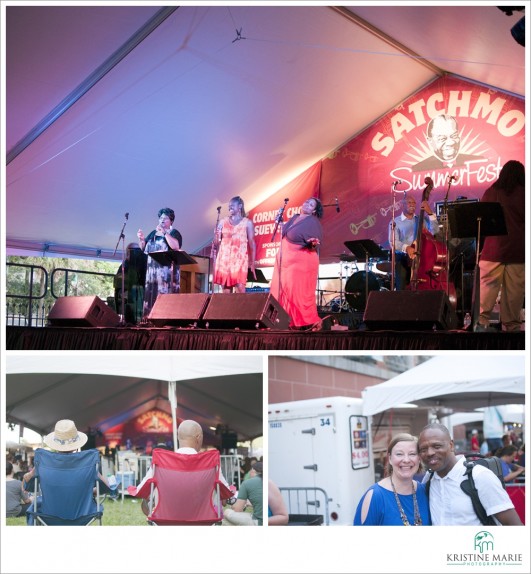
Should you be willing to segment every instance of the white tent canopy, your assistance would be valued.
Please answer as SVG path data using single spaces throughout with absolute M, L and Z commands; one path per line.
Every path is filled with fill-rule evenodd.
M 117 359 L 116 355 L 90 355 L 82 356 L 78 355 L 44 356 L 22 356 L 9 358 L 6 371 L 8 374 L 27 373 L 78 373 L 123 376 L 131 376 L 168 381 L 177 381 L 216 376 L 232 375 L 262 371 L 262 358 L 258 356 L 244 356 L 232 357 L 211 355 L 207 358 L 200 354 L 172 354 L 156 355 L 158 354 L 124 356 L 123 360 Z
M 447 407 L 456 410 L 469 410 L 486 406 L 505 404 L 519 404 L 525 402 L 525 360 L 524 356 L 500 355 L 480 356 L 476 355 L 466 356 L 437 356 L 403 373 L 384 383 L 366 388 L 363 395 L 364 401 L 363 411 L 365 415 L 372 415 L 406 403 L 413 403 L 420 406 Z
M 104 355 L 80 354 L 73 355 L 62 353 L 43 356 L 9 356 L 6 361 L 6 420 L 18 423 L 41 433 L 50 432 L 58 418 L 72 418 L 81 430 L 89 426 L 104 431 L 120 423 L 125 422 L 151 409 L 158 408 L 168 413 L 172 412 L 167 382 L 175 382 L 177 398 L 177 418 L 182 419 L 192 418 L 201 424 L 206 434 L 219 424 L 226 425 L 237 434 L 239 440 L 253 439 L 263 434 L 263 358 L 259 356 L 245 356 L 226 353 L 218 356 L 184 353 Z
M 524 97 L 526 84 L 525 49 L 514 41 L 509 30 L 524 16 L 520 10 L 509 16 L 494 5 L 479 3 L 353 3 L 347 7 L 319 5 L 198 5 L 168 6 L 97 2 L 89 6 L 64 2 L 54 5 L 6 6 L 5 30 L 6 78 L 6 246 L 8 254 L 41 254 L 112 258 L 125 213 L 131 214 L 125 231 L 126 242 L 135 241 L 137 228 L 151 229 L 159 209 L 168 205 L 176 211 L 176 226 L 183 235 L 183 249 L 192 254 L 211 243 L 217 208 L 236 194 L 243 196 L 247 210 L 255 207 L 300 174 L 435 79 L 449 74 Z
M 442 418 L 442 423 L 450 429 L 455 426 L 471 423 L 482 423 L 484 416 L 483 407 L 474 412 L 457 412 Z M 499 405 L 498 409 L 502 415 L 504 423 L 512 423 L 525 424 L 525 405 Z

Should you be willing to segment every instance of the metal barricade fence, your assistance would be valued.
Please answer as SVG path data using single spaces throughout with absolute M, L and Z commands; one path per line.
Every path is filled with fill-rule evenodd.
M 325 525 L 329 525 L 329 497 L 324 489 L 317 487 L 279 487 L 281 493 L 283 497 L 290 515 L 323 515 Z
M 54 268 L 49 278 L 49 272 L 42 266 L 17 263 L 6 263 L 6 326 L 42 327 L 46 326 L 48 314 L 56 299 L 62 296 L 97 295 L 104 301 L 114 301 L 114 274 L 109 273 L 63 268 Z
M 239 491 L 240 485 L 240 457 L 237 455 L 221 455 L 221 469 L 223 474 L 229 485 L 234 483 Z

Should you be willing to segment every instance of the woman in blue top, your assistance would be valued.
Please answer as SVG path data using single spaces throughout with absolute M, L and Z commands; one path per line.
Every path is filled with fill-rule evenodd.
M 414 475 L 419 471 L 420 461 L 417 438 L 407 433 L 402 433 L 395 436 L 391 441 L 387 450 L 387 461 L 386 476 L 367 490 L 358 504 L 354 519 L 354 525 L 386 525 L 427 526 L 431 525 L 429 510 L 429 505 L 424 486 L 415 480 Z

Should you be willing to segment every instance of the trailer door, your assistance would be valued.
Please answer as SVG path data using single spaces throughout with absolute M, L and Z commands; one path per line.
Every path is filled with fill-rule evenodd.
M 325 489 L 330 496 L 329 488 L 333 486 L 333 478 L 338 469 L 337 461 L 338 447 L 336 436 L 335 417 L 334 413 L 328 413 L 324 416 L 320 416 L 296 419 L 272 421 L 269 426 L 269 469 L 271 478 L 280 486 L 317 487 Z

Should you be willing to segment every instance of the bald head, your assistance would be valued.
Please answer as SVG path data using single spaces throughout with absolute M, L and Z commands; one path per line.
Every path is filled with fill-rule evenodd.
M 452 469 L 457 461 L 454 448 L 454 443 L 450 435 L 448 428 L 441 424 L 437 423 L 431 423 L 424 427 L 420 434 L 418 443 L 420 456 L 422 461 L 426 467 L 436 472 L 441 477 L 446 476 Z
M 416 201 L 412 194 L 406 194 L 401 201 L 403 213 L 406 218 L 411 219 L 414 217 L 416 210 Z
M 178 435 L 179 447 L 188 447 L 193 448 L 198 452 L 202 446 L 203 440 L 203 432 L 201 426 L 196 421 L 190 420 L 183 420 L 178 428 Z

